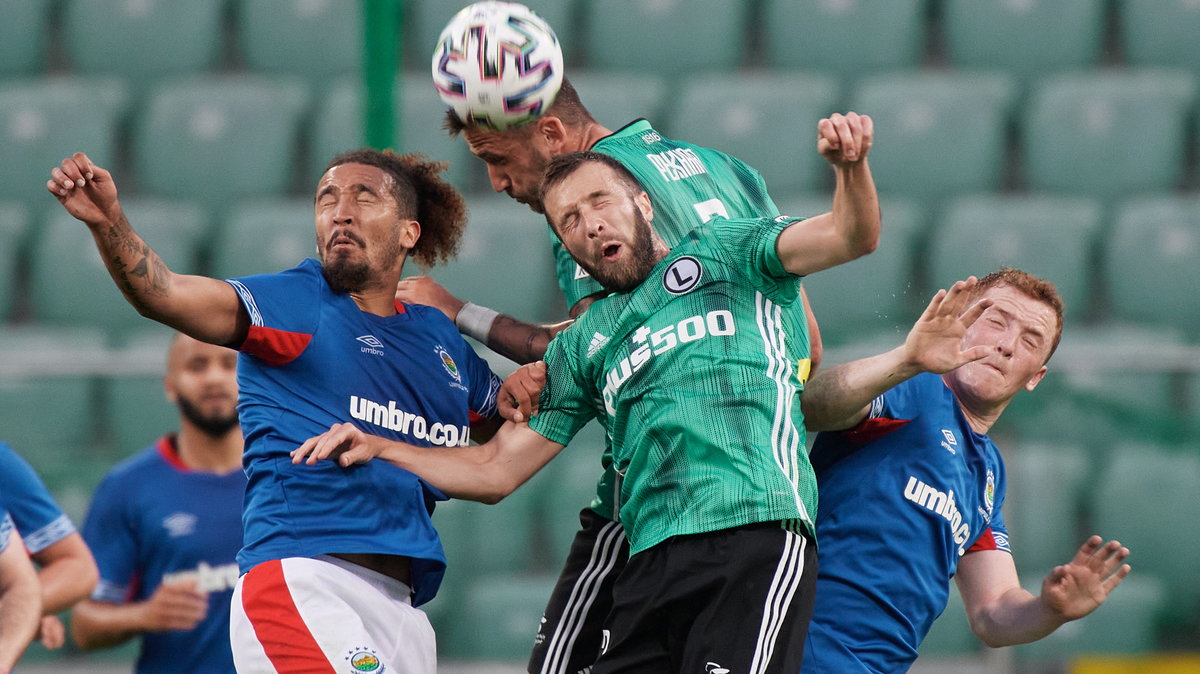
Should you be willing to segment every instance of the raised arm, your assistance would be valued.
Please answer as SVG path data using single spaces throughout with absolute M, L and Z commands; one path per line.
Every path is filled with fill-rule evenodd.
M 978 346 L 963 350 L 961 344 L 965 330 L 991 305 L 991 300 L 981 300 L 968 307 L 969 295 L 977 280 L 972 277 L 957 282 L 948 290 L 939 290 L 908 334 L 903 345 L 881 354 L 823 369 L 807 383 L 800 399 L 806 426 L 811 431 L 838 430 L 853 427 L 867 415 L 871 401 L 894 386 L 922 372 L 944 373 L 988 355 L 988 346 Z
M 202 276 L 175 274 L 132 228 L 119 203 L 116 187 L 110 172 L 94 164 L 84 153 L 76 153 L 52 170 L 47 188 L 72 216 L 85 223 L 91 232 L 108 271 L 126 298 L 141 315 L 172 327 L 199 340 L 222 345 L 240 342 L 247 332 L 249 319 L 232 286 L 222 281 Z
M 987 646 L 998 647 L 1030 642 L 1046 636 L 1066 622 L 1084 617 L 1099 607 L 1128 574 L 1131 568 L 1124 562 L 1130 551 L 1115 540 L 1105 544 L 1100 536 L 1093 536 L 1082 545 L 1069 563 L 1055 567 L 1043 582 L 1041 594 L 1036 597 L 1020 586 L 1012 556 L 1005 551 L 989 550 L 967 553 L 959 562 L 956 578 L 972 630 Z
M 481 342 L 494 351 L 520 364 L 530 363 L 540 360 L 553 336 L 570 324 L 570 320 L 555 324 L 544 325 L 528 323 L 485 307 L 461 300 L 431 278 L 424 276 L 402 278 L 398 285 L 396 295 L 398 301 L 428 305 L 439 309 L 459 327 L 460 332 Z
M 845 115 L 835 114 L 818 122 L 818 152 L 835 168 L 836 183 L 831 212 L 798 222 L 784 230 L 777 242 L 777 251 L 785 269 L 797 275 L 806 275 L 844 263 L 870 253 L 877 247 L 881 228 L 881 219 L 878 198 L 867 160 L 867 155 L 873 141 L 873 122 L 869 116 L 850 112 Z
M 326 433 L 308 440 L 291 453 L 293 463 L 304 462 L 312 464 L 321 459 L 334 459 L 343 467 L 380 458 L 415 473 L 451 497 L 493 504 L 501 500 L 530 478 L 556 455 L 565 446 L 548 440 L 524 424 L 505 423 L 491 440 L 481 445 L 447 448 L 422 448 L 364 433 L 348 422 L 333 425 Z

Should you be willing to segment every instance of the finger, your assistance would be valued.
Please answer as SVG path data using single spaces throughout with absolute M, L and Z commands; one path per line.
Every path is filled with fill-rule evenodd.
M 61 200 L 68 195 L 67 190 L 63 188 L 61 184 L 52 179 L 47 181 L 46 186 L 47 190 L 53 195 Z
M 71 157 L 79 168 L 83 177 L 88 180 L 92 180 L 100 173 L 99 169 L 85 153 L 81 152 L 77 152 Z
M 290 453 L 292 462 L 294 465 L 299 463 L 314 449 L 318 436 L 316 437 L 310 438 L 297 448 Z
M 1101 546 L 1103 539 L 1097 535 L 1093 535 L 1084 542 L 1077 551 L 1072 561 L 1074 563 L 1083 565 L 1087 564 L 1094 554 Z
M 1117 571 L 1102 582 L 1102 586 L 1106 593 L 1110 593 L 1114 589 L 1128 576 L 1131 571 L 1131 565 L 1125 564 L 1115 570 Z
M 979 300 L 970 306 L 966 311 L 962 313 L 959 320 L 965 327 L 969 327 L 974 324 L 983 313 L 995 303 L 992 299 L 987 298 Z
M 945 289 L 940 289 L 934 295 L 920 317 L 918 321 L 929 321 L 936 317 L 939 308 L 947 292 Z
M 83 179 L 77 172 L 73 173 L 68 167 L 72 161 L 68 159 L 63 161 L 59 167 L 55 167 L 51 172 L 51 179 L 63 188 L 69 190 L 74 188 L 83 184 Z
M 992 351 L 991 347 L 980 345 L 965 350 L 960 352 L 960 366 L 983 359 L 989 355 Z
M 845 153 L 847 159 L 856 161 L 861 157 L 863 138 L 861 121 L 858 114 L 851 111 L 844 115 L 846 127 L 849 133 L 850 140 Z
M 839 148 L 839 138 L 832 120 L 829 118 L 823 118 L 818 123 L 818 147 L 820 148 L 822 141 L 830 150 Z
M 82 163 L 76 158 L 80 156 L 78 152 L 77 154 L 61 161 L 59 169 L 67 181 L 70 181 L 70 187 L 82 187 L 85 183 L 84 177 L 88 169 L 85 156 Z
M 943 303 L 941 309 L 941 315 L 957 317 L 961 315 L 966 304 L 969 293 L 974 287 L 976 278 L 972 276 L 967 279 L 958 281 L 951 286 Z
M 862 139 L 860 145 L 860 151 L 861 155 L 865 156 L 873 144 L 874 127 L 872 118 L 867 115 L 859 115 L 859 120 L 862 127 Z
M 846 116 L 840 114 L 836 114 L 831 117 L 838 136 L 843 159 L 850 161 L 857 161 L 857 150 L 853 130 L 851 124 Z

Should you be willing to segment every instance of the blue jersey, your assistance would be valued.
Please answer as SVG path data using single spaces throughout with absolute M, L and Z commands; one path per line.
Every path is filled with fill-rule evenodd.
M 29 464 L 8 445 L 0 441 L 0 506 L 8 510 L 30 554 L 36 554 L 75 532 L 75 527 L 55 502 L 49 491 Z
M 325 432 L 335 423 L 352 422 L 364 432 L 421 446 L 467 445 L 471 413 L 494 418 L 500 381 L 439 310 L 421 305 L 401 305 L 399 314 L 384 317 L 361 311 L 348 294 L 333 292 L 323 277 L 320 263 L 310 258 L 289 271 L 231 280 L 252 321 L 238 361 L 239 415 L 246 442 L 244 463 L 249 481 L 244 512 L 245 544 L 238 558 L 243 573 L 262 561 L 340 553 L 377 553 L 410 557 L 415 605 L 433 598 L 444 572 L 445 559 L 430 517 L 434 502 L 447 497 L 410 472 L 382 460 L 345 468 L 330 460 L 313 465 L 292 465 L 289 453 L 309 438 Z
M 954 396 L 939 375 L 922 374 L 895 387 L 873 401 L 868 418 L 851 430 L 819 433 L 810 457 L 817 476 L 821 506 L 818 513 L 819 570 L 815 607 L 805 651 L 803 672 L 906 672 L 917 655 L 917 647 L 947 603 L 950 581 L 963 554 L 980 549 L 1010 550 L 1002 515 L 1005 481 L 1003 461 L 989 437 L 972 431 Z
M 179 461 L 173 437 L 167 437 L 114 467 L 97 488 L 82 532 L 96 559 L 101 578 L 91 598 L 117 604 L 147 600 L 163 582 L 195 579 L 200 590 L 210 593 L 207 617 L 191 631 L 144 632 L 137 667 L 137 672 L 234 672 L 229 636 L 229 608 L 233 589 L 239 575 L 235 558 L 241 543 L 241 511 L 246 478 L 240 470 L 224 475 L 190 470 Z

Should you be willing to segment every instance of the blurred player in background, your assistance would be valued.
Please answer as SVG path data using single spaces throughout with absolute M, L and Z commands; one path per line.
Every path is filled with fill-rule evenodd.
M 15 530 L 11 516 L 0 508 L 0 672 L 8 674 L 37 633 L 41 616 L 41 591 L 36 573 L 25 550 L 19 533 Z
M 235 558 L 242 541 L 241 512 L 247 478 L 241 469 L 243 440 L 237 414 L 237 352 L 178 334 L 170 344 L 163 384 L 167 398 L 179 408 L 179 429 L 116 466 L 104 479 L 93 497 L 84 532 L 100 563 L 101 581 L 91 599 L 81 603 L 72 614 L 72 637 L 82 649 L 110 648 L 139 636 L 141 643 L 136 672 L 234 672 L 229 640 L 229 604 L 239 572 Z
M 1046 365 L 1061 337 L 1063 303 L 1053 284 L 1015 269 L 1003 269 L 978 281 L 973 277 L 937 294 L 899 348 L 877 356 L 827 368 L 812 378 L 801 399 L 807 428 L 820 431 L 810 456 L 818 481 L 821 506 L 817 520 L 820 560 L 816 606 L 808 637 L 803 672 L 817 674 L 907 671 L 916 657 L 919 644 L 946 605 L 951 577 L 957 582 L 972 629 L 989 647 L 1011 645 L 1040 639 L 1064 623 L 1085 616 L 1099 606 L 1129 572 L 1127 549 L 1093 535 L 1069 562 L 1050 571 L 1037 597 L 1020 587 L 1002 512 L 1006 489 L 1004 464 L 987 433 L 1017 392 L 1033 390 L 1048 371 Z
M 287 457 L 300 443 L 339 422 L 351 422 L 393 439 L 445 447 L 467 444 L 472 416 L 493 421 L 499 381 L 439 310 L 396 303 L 394 294 L 408 256 L 427 266 L 449 258 L 457 249 L 466 218 L 462 196 L 439 176 L 446 166 L 417 156 L 359 150 L 334 157 L 319 180 L 313 201 L 318 260 L 308 259 L 289 271 L 225 280 L 172 273 L 131 227 L 123 213 L 111 175 L 79 152 L 53 169 L 47 187 L 73 216 L 87 224 L 114 281 L 140 313 L 204 342 L 238 347 L 239 416 L 246 443 L 244 464 L 248 481 L 243 516 L 244 544 L 237 557 L 241 573 L 232 601 L 231 632 L 234 659 L 239 673 L 312 671 L 313 666 L 432 673 L 436 666 L 434 635 L 425 613 L 415 608 L 435 596 L 446 562 L 430 517 L 434 502 L 446 497 L 407 471 L 383 463 L 347 470 L 329 462 L 320 470 L 295 468 Z M 483 421 L 480 432 L 493 431 L 499 423 Z
M 780 214 L 758 172 L 737 158 L 718 151 L 667 138 L 641 118 L 614 132 L 595 121 L 566 77 L 554 102 L 544 115 L 528 125 L 499 132 L 467 125 L 450 109 L 445 122 L 452 135 L 463 135 L 473 154 L 485 162 L 493 189 L 529 206 L 534 212 L 544 212 L 538 193 L 542 174 L 550 159 L 573 151 L 590 150 L 613 156 L 636 176 L 653 201 L 657 215 L 655 228 L 670 247 L 682 240 L 688 232 L 714 218 L 776 217 Z M 548 674 L 575 673 L 585 668 L 597 654 L 601 637 L 599 626 L 610 607 L 611 586 L 628 556 L 628 544 L 617 522 L 613 500 L 614 478 L 607 453 L 602 459 L 603 472 L 592 504 L 580 512 L 581 525 L 543 617 L 527 671 Z M 397 297 L 439 307 L 455 320 L 462 331 L 520 364 L 540 360 L 553 334 L 564 325 L 536 326 L 454 297 L 430 279 L 421 277 L 402 280 Z M 575 261 L 557 237 L 551 236 L 558 280 L 574 319 L 605 292 L 600 284 Z M 852 112 L 819 122 L 834 147 L 844 144 L 853 151 L 852 136 L 861 133 L 870 142 L 874 131 L 870 118 Z M 860 163 L 836 167 L 837 190 L 874 191 L 865 155 Z M 803 380 L 820 359 L 821 345 L 818 327 L 801 290 L 810 343 L 801 356 Z M 862 210 L 861 217 L 879 219 L 877 204 Z
M 87 545 L 31 466 L 6 443 L 0 442 L 0 508 L 6 508 L 23 539 L 28 553 L 38 569 L 43 616 L 39 624 L 38 639 L 45 648 L 53 650 L 61 647 L 65 640 L 65 628 L 56 615 L 88 597 L 96 586 L 98 575 L 96 563 Z
M 540 413 L 527 424 L 506 424 L 495 439 L 481 446 L 434 452 L 392 443 L 343 423 L 300 447 L 293 456 L 313 463 L 337 453 L 345 464 L 378 456 L 411 468 L 454 496 L 492 502 L 512 491 L 558 453 L 583 425 L 602 416 L 611 437 L 620 522 L 629 538 L 631 555 L 613 590 L 613 608 L 604 624 L 604 644 L 592 672 L 797 672 L 815 584 L 813 529 L 817 487 L 805 453 L 798 394 L 802 384 L 797 361 L 807 353 L 806 322 L 799 310 L 799 278 L 872 252 L 878 243 L 879 219 L 858 217 L 861 207 L 874 208 L 874 191 L 841 193 L 832 213 L 805 220 L 786 217 L 713 221 L 671 250 L 655 232 L 652 200 L 620 162 L 605 154 L 586 152 L 559 156 L 550 163 L 541 192 L 548 220 L 578 262 L 612 292 L 554 338 L 545 354 L 548 372 Z M 839 151 L 830 150 L 827 127 L 818 146 L 835 166 L 863 161 L 870 139 L 860 131 Z

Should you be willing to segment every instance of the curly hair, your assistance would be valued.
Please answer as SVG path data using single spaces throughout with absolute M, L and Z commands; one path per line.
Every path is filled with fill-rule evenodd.
M 1053 283 L 1016 268 L 1003 267 L 998 270 L 980 278 L 971 295 L 971 301 L 978 299 L 990 288 L 1005 286 L 1011 286 L 1031 298 L 1047 305 L 1056 314 L 1057 326 L 1046 361 L 1052 356 L 1060 343 L 1062 334 L 1064 305 L 1061 295 Z
M 467 222 L 468 211 L 462 195 L 440 175 L 448 166 L 447 162 L 433 161 L 423 154 L 396 154 L 390 150 L 380 151 L 368 148 L 363 148 L 336 155 L 326 167 L 325 171 L 342 164 L 357 163 L 379 168 L 392 177 L 392 193 L 398 205 L 400 217 L 417 221 L 422 228 L 417 242 L 409 254 L 420 265 L 430 267 L 453 259 L 457 254 Z

